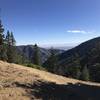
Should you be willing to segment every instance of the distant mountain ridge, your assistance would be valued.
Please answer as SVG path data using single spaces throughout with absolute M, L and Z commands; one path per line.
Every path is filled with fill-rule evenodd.
M 87 56 L 88 53 L 91 52 L 91 51 L 93 48 L 97 49 L 100 45 L 100 37 L 98 37 L 93 39 L 92 39 L 85 42 L 77 46 L 76 47 L 64 52 L 65 53 L 63 53 L 59 55 L 59 60 L 60 60 L 64 57 L 66 59 L 70 56 L 71 56 L 75 55 L 76 51 L 79 55 L 80 56 Z
M 21 46 L 16 46 L 17 52 L 19 52 L 21 54 L 31 62 L 32 62 L 34 54 L 34 45 L 23 45 Z M 48 58 L 50 55 L 50 49 L 43 48 L 39 47 L 40 55 L 41 60 L 41 64 L 45 62 Z M 54 49 L 56 54 L 58 54 L 64 52 L 64 50 Z
M 76 46 L 68 46 L 64 45 L 66 46 L 55 46 L 52 48 L 62 50 L 66 50 L 66 51 L 75 47 Z M 51 47 L 46 47 L 48 49 Z M 44 48 L 45 48 L 45 47 L 44 46 Z
M 55 47 L 55 49 L 66 50 L 66 51 L 71 49 L 75 47 L 76 46 L 58 46 L 60 47 Z

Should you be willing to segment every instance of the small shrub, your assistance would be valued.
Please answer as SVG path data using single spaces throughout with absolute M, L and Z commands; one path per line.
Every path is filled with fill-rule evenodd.
M 24 64 L 25 66 L 38 69 L 43 70 L 44 70 L 46 69 L 41 66 L 35 65 L 31 63 L 27 63 L 29 64 Z

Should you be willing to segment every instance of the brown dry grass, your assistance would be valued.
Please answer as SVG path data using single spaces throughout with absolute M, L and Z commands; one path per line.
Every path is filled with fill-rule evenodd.
M 44 82 L 48 82 L 52 83 L 51 82 L 55 83 L 59 85 L 67 85 L 68 83 L 77 84 L 77 83 L 93 86 L 100 87 L 100 84 L 88 82 L 81 81 L 73 79 L 68 78 L 61 76 L 50 73 L 43 71 L 38 70 L 36 69 L 30 68 L 15 64 L 8 64 L 10 63 L 0 61 L 0 100 L 35 100 L 33 99 L 38 100 L 40 100 L 39 98 L 37 99 L 36 98 L 34 94 L 32 94 L 32 92 L 37 91 L 39 91 L 35 89 L 37 88 L 34 89 L 34 85 L 32 84 L 38 85 L 38 87 L 40 83 Z

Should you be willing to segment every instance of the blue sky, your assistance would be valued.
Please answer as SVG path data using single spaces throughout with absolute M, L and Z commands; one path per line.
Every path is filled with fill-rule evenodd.
M 54 45 L 64 45 L 62 44 L 70 45 L 74 45 L 95 37 L 100 36 L 100 0 L 0 0 L 0 7 L 2 10 L 1 16 L 3 24 L 6 30 L 5 31 L 9 29 L 11 32 L 12 30 L 14 34 L 17 42 L 17 45 L 28 44 L 32 44 L 36 43 L 40 45 L 47 45 L 45 44 Z

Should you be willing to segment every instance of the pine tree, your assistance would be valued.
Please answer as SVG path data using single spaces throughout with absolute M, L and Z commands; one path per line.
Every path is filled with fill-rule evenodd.
M 89 76 L 89 71 L 87 67 L 88 66 L 85 66 L 82 71 L 81 75 L 81 79 L 85 81 L 89 81 L 90 75 Z
M 4 41 L 4 33 L 3 35 L 4 30 L 1 20 L 0 21 L 0 46 L 3 45 Z
M 13 32 L 9 33 L 11 32 L 7 31 L 6 40 L 6 44 L 10 46 L 15 46 L 16 45 L 16 41 L 14 37 Z
M 4 29 L 1 21 L 0 19 L 0 60 L 6 61 L 7 60 L 6 49 L 5 40 L 4 35 L 3 31 L 4 33 Z
M 16 54 L 15 41 L 12 31 L 11 34 L 8 30 L 7 32 L 6 39 L 7 48 L 7 52 L 8 62 L 13 63 L 17 62 L 16 61 Z
M 7 53 L 7 49 L 5 43 L 4 45 L 0 47 L 0 60 L 7 61 L 8 60 Z
M 6 42 L 7 45 L 11 45 L 10 40 L 11 40 L 10 37 L 10 33 L 11 32 L 7 31 L 6 40 L 5 38 Z
M 48 59 L 43 65 L 48 71 L 55 73 L 57 72 L 57 57 L 55 53 L 55 51 L 52 47 L 50 50 L 50 57 Z
M 16 45 L 16 41 L 14 37 L 13 32 L 11 32 L 11 40 L 12 46 L 15 46 Z
M 33 59 L 33 63 L 37 65 L 40 65 L 40 59 L 39 48 L 36 43 L 34 46 L 34 50 Z

